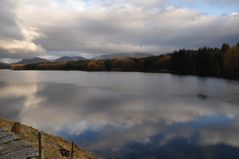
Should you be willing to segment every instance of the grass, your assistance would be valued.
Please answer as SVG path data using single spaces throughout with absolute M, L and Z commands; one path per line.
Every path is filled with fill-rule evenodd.
M 65 157 L 61 156 L 60 149 L 60 148 L 64 147 L 63 148 L 69 151 L 71 150 L 71 143 L 63 139 L 64 138 L 54 136 L 43 132 L 43 138 L 44 142 L 43 144 L 45 156 L 46 159 L 66 159 Z M 33 128 L 32 127 L 21 124 L 20 128 L 20 132 L 19 136 L 23 139 L 31 143 L 32 144 L 34 148 L 38 150 L 38 130 Z M 96 157 L 87 151 L 82 149 L 77 146 L 75 146 L 74 149 L 74 159 L 95 159 Z M 10 132 L 14 123 L 15 122 L 4 119 L 1 119 L 0 117 L 0 127 Z

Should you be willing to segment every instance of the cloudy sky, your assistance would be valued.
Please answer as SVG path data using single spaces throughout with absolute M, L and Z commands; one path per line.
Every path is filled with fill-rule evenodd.
M 0 0 L 0 58 L 8 59 L 11 58 L 30 58 L 38 56 L 52 58 L 65 55 L 72 56 L 80 56 L 91 57 L 106 54 L 126 52 L 147 52 L 157 54 L 167 53 L 180 48 L 196 48 L 205 46 L 218 47 L 224 42 L 234 44 L 239 41 L 239 0 L 140 0 L 119 0 L 115 1 L 111 0 Z

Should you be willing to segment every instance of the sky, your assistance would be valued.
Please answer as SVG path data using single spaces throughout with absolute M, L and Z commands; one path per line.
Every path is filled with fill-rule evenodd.
M 239 40 L 239 0 L 137 0 L 119 0 L 115 1 L 111 0 L 0 0 L 0 61 L 9 61 L 12 59 L 31 58 L 36 57 L 54 58 L 62 56 L 77 56 L 92 57 L 104 54 L 139 52 L 144 52 L 156 54 L 168 53 L 181 48 L 188 48 L 192 49 L 206 46 L 215 47 L 219 47 L 225 42 L 231 44 L 236 44 Z

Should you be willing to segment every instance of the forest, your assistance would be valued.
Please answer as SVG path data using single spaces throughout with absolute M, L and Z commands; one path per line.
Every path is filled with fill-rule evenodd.
M 84 60 L 68 62 L 48 62 L 35 64 L 19 65 L 12 65 L 12 70 L 71 70 L 94 71 L 127 71 L 150 72 L 166 72 L 170 73 L 190 75 L 211 76 L 230 78 L 234 78 L 239 79 L 239 43 L 234 46 L 229 46 L 229 44 L 224 43 L 221 48 L 210 48 L 206 47 L 197 49 L 198 50 L 183 49 L 166 54 L 157 56 L 146 57 L 142 58 L 134 58 L 126 57 L 118 58 L 110 60 Z

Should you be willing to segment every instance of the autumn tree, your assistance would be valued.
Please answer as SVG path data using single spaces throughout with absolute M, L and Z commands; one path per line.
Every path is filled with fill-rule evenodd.
M 131 58 L 127 57 L 122 57 L 124 58 L 120 58 L 114 59 L 113 64 L 113 68 L 116 70 L 122 70 L 127 71 L 134 70 L 135 66 L 135 63 Z
M 87 66 L 88 70 L 91 71 L 101 71 L 106 70 L 105 64 L 104 61 L 100 60 L 96 60 L 98 61 L 90 61 Z
M 224 58 L 224 68 L 226 72 L 227 76 L 236 77 L 238 78 L 239 76 L 239 46 L 235 46 L 233 47 L 232 47 L 225 53 Z
M 171 65 L 171 59 L 172 59 L 171 55 L 164 55 L 166 56 L 161 56 L 161 58 L 159 60 L 160 69 L 169 69 Z

